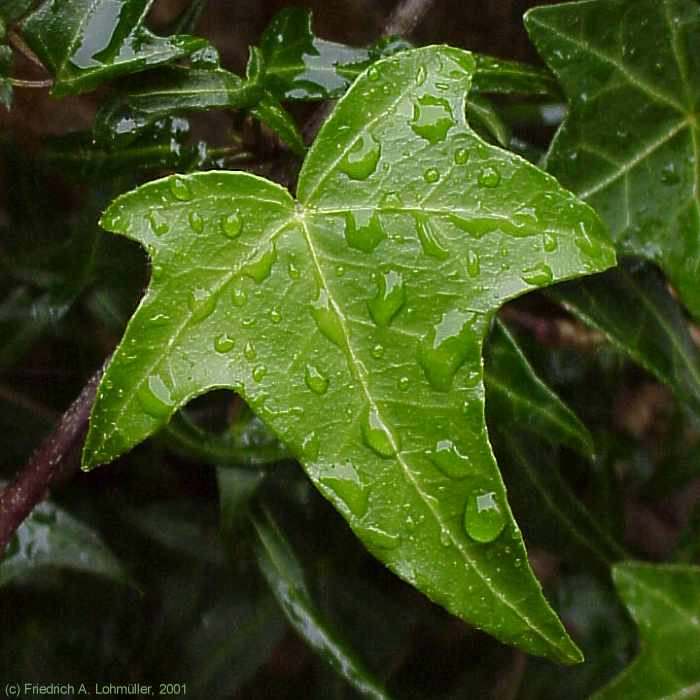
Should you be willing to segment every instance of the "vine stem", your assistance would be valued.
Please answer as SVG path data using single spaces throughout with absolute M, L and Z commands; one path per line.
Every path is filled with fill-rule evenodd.
M 82 443 L 97 389 L 107 362 L 92 376 L 79 395 L 64 414 L 52 434 L 47 437 L 33 453 L 24 467 L 15 478 L 0 494 L 0 556 L 19 526 L 32 510 L 44 497 L 49 487 L 74 449 Z
M 13 78 L 9 78 L 9 81 L 12 86 L 22 88 L 34 88 L 39 89 L 51 87 L 53 84 L 53 79 L 37 80 L 28 80 Z

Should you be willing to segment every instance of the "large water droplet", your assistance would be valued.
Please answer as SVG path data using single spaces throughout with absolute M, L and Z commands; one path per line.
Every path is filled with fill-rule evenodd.
M 282 313 L 278 307 L 274 307 L 270 310 L 269 315 L 270 319 L 273 324 L 279 324 L 282 320 Z
M 541 262 L 524 269 L 521 278 L 527 284 L 539 286 L 544 286 L 550 284 L 553 279 L 553 273 L 550 267 L 545 262 Z
M 259 365 L 254 368 L 252 372 L 252 376 L 255 382 L 258 383 L 265 377 L 268 371 L 266 365 Z
M 380 344 L 377 344 L 372 347 L 370 353 L 374 359 L 380 359 L 383 357 L 385 350 L 384 346 Z
M 454 118 L 449 104 L 447 100 L 429 95 L 425 95 L 419 98 L 413 109 L 413 118 L 410 123 L 411 129 L 419 136 L 427 140 L 432 144 L 444 141 L 450 128 L 454 125 Z
M 308 387 L 315 393 L 319 395 L 325 394 L 328 388 L 329 382 L 328 378 L 321 373 L 315 366 L 308 364 L 305 369 L 305 381 Z
M 138 391 L 137 394 L 138 399 L 145 411 L 154 418 L 162 419 L 168 417 L 172 412 L 174 406 L 171 396 L 170 391 L 158 375 L 151 375 Z
M 261 252 L 256 259 L 245 265 L 241 270 L 241 274 L 252 278 L 256 283 L 260 283 L 267 279 L 271 273 L 272 267 L 277 259 L 277 251 L 273 243 L 269 248 Z
M 175 176 L 170 179 L 170 189 L 172 196 L 181 201 L 186 201 L 192 198 L 192 194 L 190 188 L 186 181 L 181 177 Z
M 388 192 L 383 195 L 380 201 L 380 209 L 385 210 L 398 209 L 403 207 L 403 200 L 398 192 Z
M 550 232 L 546 232 L 543 236 L 543 249 L 547 252 L 554 252 L 558 246 L 558 242 L 556 236 Z
M 381 147 L 368 135 L 361 135 L 355 143 L 342 159 L 339 165 L 340 170 L 353 180 L 365 180 L 375 171 L 381 154 Z
M 436 259 L 447 259 L 450 254 L 441 240 L 438 232 L 429 217 L 421 215 L 415 215 L 416 230 L 422 247 L 425 254 Z
M 252 343 L 248 341 L 244 349 L 244 356 L 247 360 L 251 361 L 255 359 L 257 355 L 256 351 Z
M 477 542 L 488 543 L 496 539 L 504 529 L 506 520 L 501 507 L 498 503 L 495 492 L 482 492 L 474 494 L 468 499 L 465 511 L 464 522 L 467 534 Z
M 197 323 L 202 321 L 212 314 L 216 306 L 218 296 L 205 289 L 196 288 L 189 293 L 187 300 L 187 304 L 191 314 L 192 322 Z
M 363 485 L 360 477 L 355 468 L 350 462 L 339 464 L 334 464 L 327 474 L 320 479 L 321 484 L 328 487 L 337 494 L 340 499 L 345 503 L 352 516 L 359 519 L 366 515 L 368 503 L 368 491 Z
M 247 294 L 245 290 L 238 286 L 233 288 L 232 295 L 232 300 L 234 305 L 238 307 L 242 307 L 246 304 L 247 300 Z
M 429 382 L 433 388 L 439 391 L 449 391 L 455 374 L 469 356 L 470 351 L 475 349 L 473 325 L 477 317 L 476 313 L 456 310 L 450 310 L 442 316 L 441 320 L 427 336 L 422 340 L 419 352 L 419 361 Z
M 388 325 L 404 305 L 406 300 L 406 295 L 403 277 L 400 272 L 393 270 L 387 270 L 377 278 L 377 292 L 374 298 L 367 302 L 370 314 L 374 322 L 379 326 L 384 327 Z
M 390 432 L 389 428 L 383 421 L 376 408 L 369 408 L 366 412 L 362 424 L 362 435 L 365 443 L 369 447 L 382 458 L 389 458 L 395 456 L 398 445 L 398 438 Z
M 205 222 L 201 215 L 195 211 L 191 211 L 188 218 L 189 219 L 190 227 L 197 233 L 202 233 L 204 229 Z
M 235 338 L 228 333 L 224 333 L 216 337 L 214 341 L 214 347 L 216 351 L 223 354 L 228 352 L 234 348 L 235 344 Z
M 235 239 L 242 233 L 243 222 L 239 212 L 235 211 L 221 217 L 221 229 L 225 236 L 230 239 Z
M 471 463 L 469 457 L 459 452 L 457 448 L 451 440 L 445 439 L 437 442 L 435 448 L 428 453 L 431 460 L 439 470 L 449 478 L 458 479 L 466 477 L 471 469 Z
M 460 148 L 455 151 L 454 160 L 455 164 L 460 165 L 466 164 L 469 158 L 469 150 L 465 148 Z
M 476 251 L 470 250 L 467 253 L 467 272 L 470 277 L 474 278 L 478 276 L 480 272 L 480 259 L 479 255 Z
M 439 171 L 435 168 L 428 168 L 424 173 L 424 178 L 427 183 L 433 184 L 437 182 L 440 178 Z
M 146 218 L 153 233 L 157 236 L 161 236 L 165 234 L 171 229 L 165 217 L 157 210 L 155 209 L 146 214 Z
M 372 252 L 387 236 L 380 219 L 376 211 L 361 210 L 354 212 L 348 212 L 345 217 L 345 237 L 349 246 L 367 253 Z
M 334 306 L 330 302 L 328 295 L 325 289 L 320 288 L 318 298 L 312 303 L 311 312 L 318 328 L 325 337 L 342 349 L 346 349 L 345 337 L 340 317 Z
M 477 179 L 480 186 L 490 188 L 494 188 L 498 186 L 501 180 L 500 172 L 494 166 L 486 166 L 480 172 Z

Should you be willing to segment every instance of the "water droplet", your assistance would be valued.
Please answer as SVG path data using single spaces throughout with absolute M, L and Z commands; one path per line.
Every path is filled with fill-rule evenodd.
M 441 320 L 423 340 L 419 350 L 419 361 L 429 382 L 433 388 L 439 391 L 450 391 L 455 373 L 464 364 L 470 353 L 478 352 L 477 345 L 474 341 L 474 332 L 473 325 L 477 317 L 477 313 L 454 310 L 450 310 L 442 316 Z
M 325 337 L 342 349 L 346 348 L 345 338 L 341 320 L 335 307 L 331 304 L 327 293 L 325 289 L 320 288 L 318 298 L 312 303 L 311 312 L 318 328 Z
M 379 528 L 372 526 L 355 527 L 356 534 L 369 546 L 375 546 L 384 549 L 395 549 L 400 543 L 401 539 L 398 534 L 389 533 Z
M 225 236 L 230 239 L 235 239 L 242 233 L 243 222 L 239 212 L 235 211 L 221 217 L 221 229 Z
M 343 277 L 345 273 L 345 269 L 343 265 L 340 265 L 336 266 L 335 271 L 337 277 Z
M 241 270 L 241 274 L 252 278 L 257 283 L 261 283 L 269 277 L 273 266 L 277 259 L 277 250 L 272 242 L 269 248 L 261 252 L 257 258 L 244 266 Z
M 354 212 L 348 212 L 345 217 L 345 238 L 349 246 L 367 253 L 371 253 L 387 236 L 377 212 L 375 211 L 362 210 Z
M 314 431 L 304 438 L 302 445 L 302 459 L 305 461 L 313 461 L 317 459 L 320 447 L 320 440 L 318 436 Z
M 474 278 L 478 276 L 480 272 L 480 259 L 478 253 L 472 250 L 467 251 L 467 272 L 470 277 Z
M 381 153 L 381 147 L 368 135 L 361 135 L 355 143 L 342 159 L 339 165 L 340 170 L 346 174 L 350 179 L 357 180 L 366 180 L 376 169 Z
M 404 376 L 400 378 L 398 382 L 398 386 L 401 391 L 406 391 L 409 389 L 410 385 L 410 380 L 408 377 Z
M 383 421 L 376 408 L 371 408 L 366 411 L 362 424 L 362 434 L 365 444 L 369 447 L 382 458 L 389 458 L 395 455 L 398 444 L 397 438 L 391 433 L 388 427 Z
M 553 274 L 551 268 L 544 262 L 539 263 L 524 269 L 521 278 L 527 284 L 539 286 L 544 286 L 550 284 L 553 279 Z
M 190 227 L 197 233 L 202 233 L 204 229 L 204 220 L 200 214 L 195 211 L 191 211 L 188 218 L 189 219 Z
M 454 160 L 455 164 L 460 165 L 466 164 L 469 158 L 469 153 L 468 149 L 464 148 L 458 148 L 454 155 Z
M 416 82 L 418 86 L 422 86 L 424 84 L 426 77 L 426 72 L 425 68 L 422 64 L 418 69 L 416 75 Z
M 251 342 L 247 342 L 244 351 L 244 356 L 247 360 L 251 361 L 255 359 L 257 354 L 255 349 Z
M 290 278 L 295 280 L 300 278 L 300 272 L 294 261 L 290 261 L 288 264 L 288 274 Z
M 147 214 L 145 218 L 146 218 L 153 233 L 157 236 L 161 236 L 167 233 L 170 229 L 169 225 L 162 214 L 157 210 L 154 209 Z
M 556 236 L 550 232 L 546 232 L 543 237 L 543 247 L 546 252 L 554 252 L 558 246 L 558 242 Z
M 247 294 L 245 290 L 240 287 L 234 287 L 232 294 L 232 300 L 234 305 L 238 307 L 242 307 L 246 304 L 247 300 Z
M 305 369 L 305 383 L 313 392 L 319 395 L 325 394 L 328 388 L 329 382 L 328 378 L 321 373 L 315 366 L 308 364 Z
M 216 351 L 223 354 L 228 352 L 234 348 L 235 344 L 235 339 L 229 333 L 225 333 L 216 337 L 214 341 L 214 347 Z
M 424 173 L 424 178 L 426 182 L 432 184 L 438 182 L 440 177 L 439 172 L 436 168 L 428 168 Z
M 384 354 L 384 346 L 380 344 L 376 344 L 370 351 L 373 358 L 377 359 L 381 359 Z
M 445 439 L 437 442 L 434 450 L 428 451 L 428 456 L 435 465 L 445 476 L 455 479 L 466 477 L 471 469 L 471 463 L 469 457 L 459 452 L 457 448 L 451 440 Z
M 320 483 L 334 491 L 347 507 L 353 517 L 360 519 L 367 513 L 368 499 L 368 491 L 364 486 L 356 469 L 350 462 L 339 464 L 334 464 L 320 480 Z
M 373 66 L 369 68 L 367 75 L 369 80 L 375 82 L 376 82 L 380 79 L 380 75 L 378 69 Z
M 377 292 L 374 298 L 367 302 L 369 311 L 373 320 L 378 326 L 387 327 L 406 302 L 406 295 L 403 277 L 400 272 L 393 270 L 387 270 L 376 278 Z
M 430 95 L 425 95 L 419 98 L 413 109 L 413 118 L 410 122 L 411 129 L 419 136 L 433 144 L 444 141 L 450 128 L 454 125 L 454 118 L 449 104 L 447 100 Z
M 177 176 L 175 176 L 170 179 L 170 189 L 172 196 L 181 201 L 186 201 L 192 198 L 192 194 L 190 188 L 184 178 Z
M 380 203 L 380 208 L 384 210 L 396 209 L 403 207 L 403 202 L 399 193 L 395 192 L 388 192 L 381 198 Z
M 473 495 L 468 499 L 465 511 L 464 524 L 468 535 L 477 542 L 488 543 L 496 539 L 501 533 L 505 526 L 505 517 L 497 501 L 495 492 L 482 492 Z
M 258 383 L 266 376 L 267 372 L 267 367 L 263 365 L 258 365 L 253 369 L 252 376 L 255 382 Z
M 271 321 L 275 324 L 279 324 L 282 320 L 282 316 L 281 312 L 278 307 L 273 307 L 270 311 L 269 315 Z
M 139 401 L 147 413 L 153 417 L 160 419 L 167 418 L 173 411 L 173 402 L 171 396 L 170 391 L 158 375 L 151 375 L 138 391 L 137 396 Z
M 661 173 L 661 182 L 666 185 L 674 185 L 679 183 L 681 179 L 679 174 L 674 163 L 672 162 L 662 168 Z
M 212 314 L 216 306 L 218 296 L 205 289 L 196 288 L 190 292 L 187 299 L 187 304 L 191 314 L 191 320 L 195 323 L 201 322 Z
M 478 184 L 483 187 L 494 188 L 499 185 L 501 178 L 500 174 L 496 168 L 492 166 L 485 166 L 478 175 Z
M 421 215 L 414 216 L 418 236 L 424 253 L 429 256 L 438 259 L 447 259 L 450 255 L 449 251 L 445 248 L 433 223 L 428 217 Z

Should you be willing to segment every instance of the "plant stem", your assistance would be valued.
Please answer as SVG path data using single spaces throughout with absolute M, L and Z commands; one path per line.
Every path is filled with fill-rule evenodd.
M 92 376 L 77 398 L 63 415 L 54 432 L 44 440 L 31 456 L 25 466 L 14 479 L 0 494 L 0 556 L 17 529 L 37 503 L 41 501 L 52 482 L 71 453 L 83 440 L 98 385 L 107 362 Z
M 430 10 L 433 6 L 434 0 L 404 0 L 397 5 L 392 13 L 384 29 L 384 36 L 398 35 L 407 36 L 411 34 Z
M 12 86 L 22 88 L 47 88 L 53 85 L 53 79 L 37 80 L 26 80 L 14 78 L 10 78 L 9 81 Z

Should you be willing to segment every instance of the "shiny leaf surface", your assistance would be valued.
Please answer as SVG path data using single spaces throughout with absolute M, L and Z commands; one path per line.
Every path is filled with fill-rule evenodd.
M 13 87 L 9 79 L 9 73 L 12 66 L 12 51 L 10 47 L 5 45 L 0 45 L 0 105 L 8 110 L 11 108 L 13 92 Z
M 184 35 L 163 38 L 153 35 L 144 25 L 144 20 L 154 0 L 45 0 L 22 24 L 23 35 L 28 44 L 54 75 L 55 81 L 52 94 L 59 96 L 87 91 L 109 80 L 181 58 L 207 45 L 207 41 Z
M 545 165 L 562 183 L 591 204 L 609 226 L 619 252 L 647 258 L 659 264 L 676 287 L 684 303 L 695 316 L 700 318 L 700 286 L 696 283 L 700 261 L 700 137 L 697 120 L 700 91 L 700 10 L 695 0 L 641 0 L 632 4 L 624 0 L 593 0 L 533 9 L 526 16 L 526 26 L 537 48 L 560 81 L 570 102 L 570 113 L 552 143 Z
M 700 568 L 689 566 L 659 565 L 631 562 L 614 566 L 613 577 L 619 594 L 638 626 L 640 638 L 640 653 L 630 666 L 607 686 L 593 696 L 594 700 L 606 700 L 634 698 L 641 700 L 663 700 L 700 697 L 700 665 L 697 660 L 700 647 Z
M 337 508 L 370 551 L 402 577 L 459 616 L 531 652 L 567 662 L 580 659 L 527 566 L 513 563 L 526 557 L 488 441 L 484 419 L 481 347 L 494 310 L 508 299 L 557 281 L 614 265 L 614 253 L 594 212 L 529 163 L 482 141 L 465 123 L 464 101 L 475 66 L 471 54 L 446 47 L 429 47 L 382 60 L 359 78 L 324 125 L 306 159 L 298 183 L 298 202 L 279 186 L 246 173 L 216 172 L 158 180 L 116 200 L 102 218 L 105 228 L 141 242 L 154 260 L 152 282 L 106 373 L 96 402 L 84 454 L 85 467 L 107 462 L 152 434 L 191 398 L 215 387 L 233 387 L 301 461 L 314 483 Z

